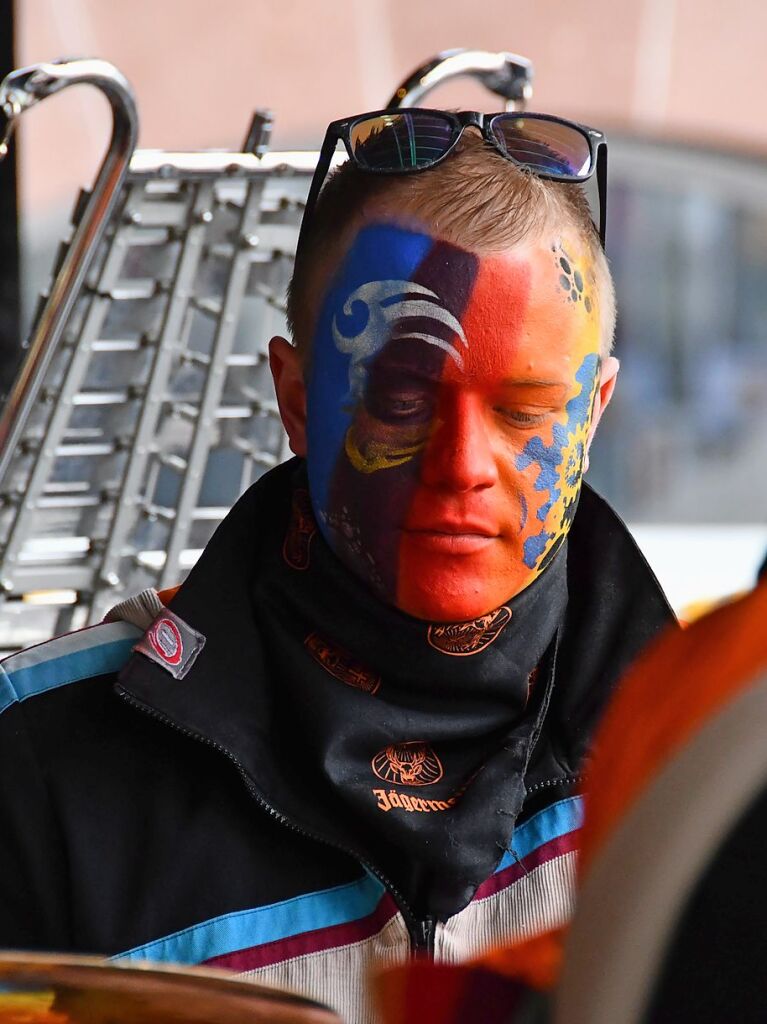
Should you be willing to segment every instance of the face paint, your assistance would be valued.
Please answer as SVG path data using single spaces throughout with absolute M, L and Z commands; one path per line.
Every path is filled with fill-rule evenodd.
M 532 438 L 516 461 L 516 467 L 521 471 L 533 466 L 537 471 L 535 490 L 544 494 L 544 501 L 537 510 L 536 517 L 540 530 L 525 540 L 523 560 L 525 565 L 538 574 L 549 564 L 564 540 L 574 517 L 579 497 L 600 370 L 599 346 L 600 340 L 596 293 L 596 279 L 591 262 L 580 254 L 574 257 L 560 241 L 552 246 L 554 271 L 559 273 L 559 283 L 567 303 L 576 307 L 582 302 L 584 316 L 578 307 L 574 311 L 576 322 L 581 321 L 582 329 L 576 336 L 572 352 L 573 362 L 578 364 L 572 396 L 566 405 L 564 418 L 551 424 L 550 444 L 541 434 Z
M 315 334 L 307 391 L 308 465 L 311 497 L 320 531 L 341 560 L 387 601 L 410 614 L 436 622 L 462 621 L 484 615 L 512 598 L 543 570 L 565 537 L 575 512 L 598 375 L 599 326 L 593 280 L 584 259 L 561 248 L 531 243 L 504 254 L 480 256 L 427 236 L 382 223 L 359 232 L 326 293 Z

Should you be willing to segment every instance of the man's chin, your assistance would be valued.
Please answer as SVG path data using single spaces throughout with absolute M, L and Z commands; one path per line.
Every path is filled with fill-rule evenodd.
M 421 543 L 402 545 L 397 576 L 397 591 L 394 603 L 403 612 L 417 618 L 436 623 L 451 623 L 471 621 L 494 611 L 506 603 L 529 584 L 535 575 L 518 561 L 518 555 L 496 539 L 489 544 L 479 544 L 476 551 L 450 553 L 437 547 L 432 551 Z
M 509 601 L 518 591 L 512 583 L 488 587 L 485 581 L 474 576 L 466 579 L 441 579 L 437 576 L 430 578 L 429 582 L 411 578 L 402 580 L 395 603 L 399 610 L 413 617 L 432 623 L 454 623 L 472 621 L 491 613 Z M 526 583 L 520 585 L 518 589 L 522 589 Z

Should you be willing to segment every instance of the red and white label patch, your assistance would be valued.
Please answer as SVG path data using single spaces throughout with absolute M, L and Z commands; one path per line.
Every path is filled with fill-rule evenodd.
M 175 678 L 179 679 L 185 677 L 205 643 L 205 637 L 190 626 L 172 612 L 166 609 L 159 614 L 134 649 L 143 654 L 165 669 Z
M 147 634 L 147 638 L 158 655 L 169 665 L 176 666 L 181 663 L 183 652 L 183 642 L 180 632 L 174 622 L 166 615 L 154 622 Z

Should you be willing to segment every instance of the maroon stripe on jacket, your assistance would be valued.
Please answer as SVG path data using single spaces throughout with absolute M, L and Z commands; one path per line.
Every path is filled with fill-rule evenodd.
M 365 940 L 380 932 L 398 912 L 392 897 L 387 892 L 371 914 L 358 920 L 302 933 L 266 943 L 214 957 L 204 961 L 204 965 L 239 972 L 251 971 L 301 956 L 320 952 Z
M 529 855 L 492 876 L 479 886 L 473 898 L 473 902 L 493 896 L 507 888 L 541 865 L 577 849 L 579 829 L 570 832 L 555 838 L 532 851 Z

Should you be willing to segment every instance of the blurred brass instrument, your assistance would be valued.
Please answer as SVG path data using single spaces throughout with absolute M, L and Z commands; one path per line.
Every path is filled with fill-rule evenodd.
M 335 1013 L 315 1002 L 238 979 L 224 972 L 198 968 L 184 969 L 149 964 L 142 966 L 120 966 L 90 957 L 9 953 L 0 956 L 0 1024 L 341 1024 Z

